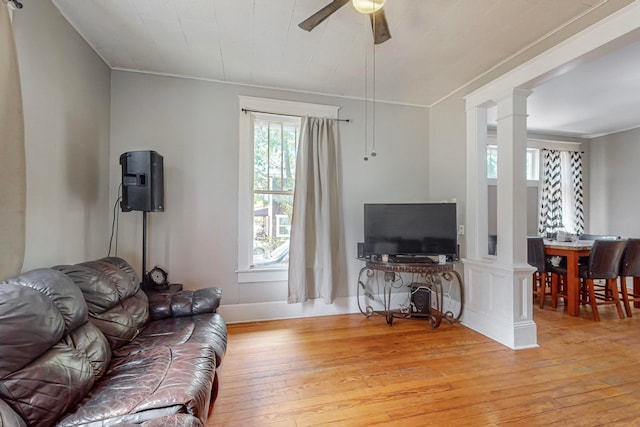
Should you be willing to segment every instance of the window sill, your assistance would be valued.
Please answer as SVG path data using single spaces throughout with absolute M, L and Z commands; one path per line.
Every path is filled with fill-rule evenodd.
M 288 268 L 274 268 L 272 269 L 240 269 L 235 271 L 238 275 L 238 283 L 272 282 L 280 282 L 288 280 Z
M 540 183 L 540 180 L 527 180 L 527 187 L 539 187 Z M 487 178 L 487 184 L 490 186 L 497 186 L 498 184 L 497 179 L 491 178 Z

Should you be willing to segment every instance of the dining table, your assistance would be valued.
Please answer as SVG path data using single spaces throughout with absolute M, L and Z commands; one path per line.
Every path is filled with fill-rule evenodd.
M 594 241 L 590 240 L 566 241 L 560 241 L 544 240 L 545 250 L 545 255 L 566 257 L 567 263 L 567 311 L 571 316 L 579 316 L 579 294 L 580 290 L 579 267 L 579 259 L 582 257 L 588 257 Z

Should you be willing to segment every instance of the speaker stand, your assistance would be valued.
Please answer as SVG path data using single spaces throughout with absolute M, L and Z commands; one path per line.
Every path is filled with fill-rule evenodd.
M 147 211 L 143 211 L 143 224 L 142 259 L 142 276 L 141 287 L 145 290 L 148 281 L 147 277 L 146 262 L 146 253 L 147 231 Z

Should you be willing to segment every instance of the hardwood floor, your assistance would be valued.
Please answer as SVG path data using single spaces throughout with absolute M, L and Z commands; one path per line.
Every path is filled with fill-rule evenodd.
M 539 348 L 514 351 L 460 325 L 444 325 L 433 331 L 423 319 L 397 319 L 390 328 L 382 316 L 366 318 L 359 314 L 229 325 L 229 346 L 221 370 L 220 392 L 207 426 L 311 426 L 322 425 L 345 426 L 396 425 L 413 426 L 483 426 L 498 425 L 531 426 L 542 425 L 585 426 L 640 425 L 640 310 L 636 310 L 636 317 L 619 320 L 614 308 L 601 309 L 602 322 L 593 322 L 588 308 L 583 308 L 579 318 L 568 316 L 565 312 L 535 307 L 534 317 L 537 323 Z

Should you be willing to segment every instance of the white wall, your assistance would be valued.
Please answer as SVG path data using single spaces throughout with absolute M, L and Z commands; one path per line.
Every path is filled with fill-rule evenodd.
M 167 269 L 172 282 L 179 282 L 192 289 L 215 285 L 223 288 L 223 304 L 286 301 L 285 283 L 238 284 L 235 271 L 237 267 L 238 187 L 238 95 L 252 96 L 341 106 L 340 117 L 351 119 L 351 123 L 340 123 L 343 200 L 346 233 L 344 237 L 348 266 L 348 282 L 338 284 L 337 296 L 355 295 L 357 274 L 362 265 L 356 259 L 356 243 L 363 240 L 363 202 L 419 201 L 428 199 L 428 110 L 424 108 L 385 104 L 377 105 L 376 157 L 364 163 L 364 101 L 194 80 L 114 71 L 112 77 L 110 181 L 111 203 L 115 201 L 121 173 L 118 158 L 125 151 L 154 149 L 164 156 L 165 188 L 165 213 L 148 213 L 148 270 L 156 264 Z M 119 213 L 120 225 L 118 254 L 131 262 L 137 270 L 141 271 L 142 212 Z
M 640 237 L 640 222 L 636 213 L 640 211 L 640 197 L 638 197 L 638 184 L 640 180 L 640 128 L 618 133 L 593 139 L 590 143 L 590 171 L 589 202 L 587 209 L 591 214 L 588 230 L 595 234 L 615 234 L 627 237 Z
M 429 153 L 430 162 L 428 166 L 429 176 L 429 194 L 434 199 L 448 199 L 455 198 L 457 203 L 457 216 L 458 224 L 466 224 L 465 212 L 466 208 L 466 125 L 465 104 L 461 95 L 457 94 L 442 101 L 434 108 L 429 109 L 430 118 Z M 466 252 L 465 235 L 459 235 L 458 240 L 461 258 Z
M 26 250 L 23 271 L 63 263 L 74 263 L 107 255 L 110 203 L 108 197 L 110 97 L 110 70 L 58 12 L 50 1 L 25 2 L 24 8 L 15 12 L 13 24 L 21 78 L 24 114 L 27 180 Z
M 539 197 L 538 193 L 539 187 L 528 185 L 527 188 L 527 236 L 534 236 L 538 234 L 538 213 Z M 497 234 L 497 185 L 488 185 L 488 234 Z
M 429 151 L 430 155 L 429 175 L 430 191 L 431 197 L 441 197 L 447 194 L 451 194 L 458 199 L 458 223 L 466 224 L 465 211 L 466 189 L 466 121 L 465 104 L 462 93 L 470 92 L 473 85 L 442 101 L 435 106 L 429 109 L 430 123 Z M 536 141 L 530 144 L 532 148 L 575 149 L 575 144 L 583 144 L 576 149 L 583 149 L 583 160 L 584 188 L 588 190 L 590 169 L 589 151 L 586 145 L 587 140 L 579 138 L 530 132 L 528 137 Z M 537 234 L 537 215 L 538 193 L 537 188 L 529 186 L 527 197 L 527 234 L 532 235 Z M 496 234 L 496 185 L 488 187 L 488 222 L 489 234 Z M 589 204 L 590 196 L 587 192 L 584 197 L 586 210 L 585 215 L 585 221 L 589 220 L 590 211 Z M 466 256 L 466 244 L 464 236 L 459 236 L 462 257 Z M 571 143 L 571 147 L 564 146 L 563 143 Z M 590 230 L 587 222 L 586 225 L 586 230 Z M 496 131 L 489 129 L 490 134 Z
M 458 202 L 458 222 L 463 224 L 467 222 L 465 216 L 466 202 L 466 108 L 464 97 L 479 88 L 538 55 L 569 37 L 590 26 L 634 0 L 607 1 L 596 9 L 550 34 L 496 66 L 438 102 L 429 109 L 430 124 L 429 145 L 430 160 L 429 167 L 429 189 L 431 197 L 437 197 L 448 194 L 454 194 Z M 466 244 L 464 236 L 460 236 L 461 256 L 466 256 Z

